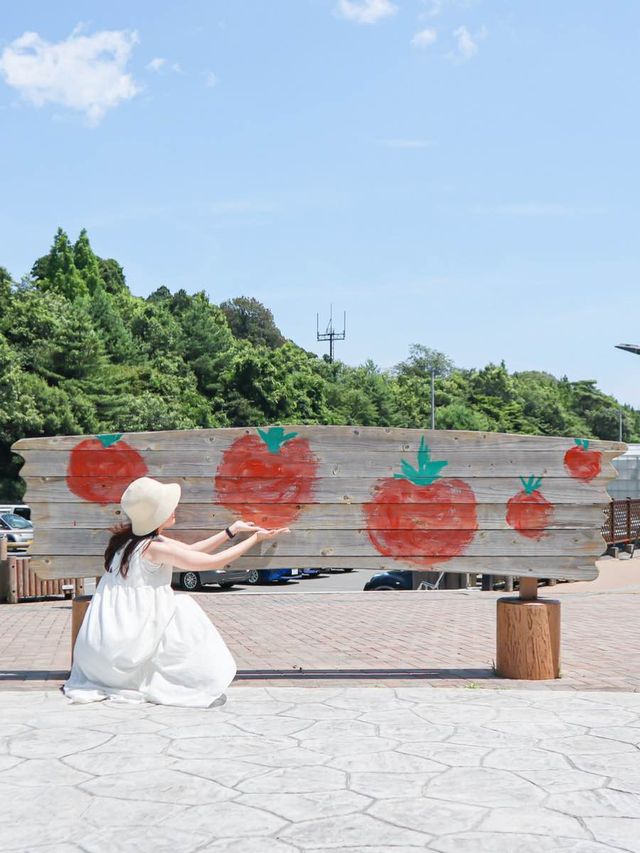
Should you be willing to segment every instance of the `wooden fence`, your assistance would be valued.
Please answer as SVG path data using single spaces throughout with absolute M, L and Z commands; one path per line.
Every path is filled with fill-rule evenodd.
M 6 555 L 0 541 L 0 602 L 17 603 L 24 600 L 67 595 L 80 595 L 84 593 L 84 578 L 66 579 L 62 578 L 46 580 L 41 580 L 31 567 L 31 560 L 29 556 Z
M 628 499 L 611 500 L 605 509 L 605 516 L 602 528 L 602 533 L 607 545 L 631 544 L 637 541 L 640 536 L 640 499 Z

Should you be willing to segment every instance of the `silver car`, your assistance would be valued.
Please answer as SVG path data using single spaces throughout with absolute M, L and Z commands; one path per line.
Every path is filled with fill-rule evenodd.
M 178 572 L 173 573 L 172 578 L 172 585 L 180 589 L 191 592 L 201 589 L 203 585 L 216 584 L 222 589 L 228 589 L 232 587 L 237 583 L 243 583 L 248 581 L 251 574 L 249 570 L 222 569 L 220 570 L 210 570 L 199 572 L 192 571 Z
M 10 512 L 0 512 L 0 533 L 7 541 L 7 548 L 9 552 L 14 553 L 21 552 L 28 552 L 33 542 L 33 527 L 32 523 L 20 515 Z

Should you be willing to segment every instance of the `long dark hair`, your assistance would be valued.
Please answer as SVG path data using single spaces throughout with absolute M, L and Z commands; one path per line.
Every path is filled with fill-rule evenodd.
M 158 534 L 157 529 L 151 532 L 142 536 L 138 536 L 133 533 L 131 524 L 122 524 L 122 525 L 109 529 L 112 534 L 104 554 L 104 567 L 106 572 L 112 572 L 111 565 L 115 554 L 124 547 L 124 550 L 120 561 L 119 570 L 122 577 L 126 578 L 128 572 L 130 559 L 135 549 L 139 546 L 146 550 L 150 542 L 157 538 Z

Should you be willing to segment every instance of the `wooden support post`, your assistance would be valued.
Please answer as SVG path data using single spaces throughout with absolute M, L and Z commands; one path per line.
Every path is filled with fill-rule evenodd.
M 0 602 L 5 601 L 9 601 L 10 582 L 9 575 L 9 564 L 6 538 L 3 536 L 0 537 Z
M 82 624 L 83 620 L 92 598 L 92 595 L 83 595 L 74 597 L 72 604 L 72 619 L 71 642 L 71 665 L 73 665 L 73 654 L 76 640 Z
M 496 674 L 501 677 L 514 679 L 533 680 L 560 678 L 560 602 L 556 600 L 542 600 L 537 597 L 538 582 L 536 578 L 520 577 L 520 596 L 500 598 L 497 603 L 496 660 Z
M 505 584 L 504 588 L 505 592 L 512 592 L 513 590 L 513 582 L 514 580 L 512 575 L 507 575 L 509 576 L 505 576 Z
M 538 582 L 537 578 L 525 577 L 520 577 L 519 582 L 519 594 L 520 598 L 530 600 L 537 599 L 538 595 Z
M 9 559 L 9 586 L 8 603 L 18 603 L 19 599 L 17 563 L 16 559 Z

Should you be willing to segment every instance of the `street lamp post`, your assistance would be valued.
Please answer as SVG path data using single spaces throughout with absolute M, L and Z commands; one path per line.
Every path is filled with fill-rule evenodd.
M 435 430 L 435 369 L 433 366 L 431 369 L 431 430 Z
M 630 344 L 619 344 L 614 347 L 635 354 L 640 355 L 640 345 Z M 623 440 L 623 411 L 621 408 L 619 411 L 619 439 L 621 443 Z

